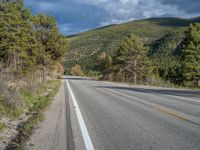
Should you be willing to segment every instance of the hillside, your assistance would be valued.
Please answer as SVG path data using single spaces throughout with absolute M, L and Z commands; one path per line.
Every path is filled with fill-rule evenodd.
M 86 32 L 71 36 L 69 36 L 69 52 L 68 56 L 66 60 L 66 68 L 69 68 L 75 64 L 80 64 L 86 70 L 95 70 L 94 65 L 98 55 L 103 51 L 107 52 L 109 54 L 113 55 L 115 52 L 121 40 L 127 35 L 134 34 L 142 38 L 145 43 L 151 47 L 151 52 L 155 45 L 158 46 L 160 41 L 165 42 L 166 36 L 168 37 L 167 40 L 168 40 L 170 35 L 173 41 L 177 41 L 176 44 L 179 44 L 184 35 L 183 36 L 184 31 L 190 23 L 196 22 L 200 22 L 200 17 L 190 19 L 172 18 L 153 18 L 134 21 L 121 24 L 117 25 L 112 25 L 92 30 Z

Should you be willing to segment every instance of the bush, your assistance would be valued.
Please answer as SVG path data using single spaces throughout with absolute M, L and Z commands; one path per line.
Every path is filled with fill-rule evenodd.
M 5 123 L 1 122 L 0 123 L 0 131 L 4 129 L 6 127 Z
M 71 68 L 70 73 L 71 75 L 78 76 L 83 76 L 84 74 L 83 73 L 80 65 L 77 64 Z
M 22 109 L 21 109 L 18 107 L 17 107 L 13 104 L 8 103 L 8 102 L 4 97 L 0 97 L 0 113 L 1 115 L 5 115 L 11 117 L 11 118 L 15 118 L 19 117 L 22 113 L 23 112 Z

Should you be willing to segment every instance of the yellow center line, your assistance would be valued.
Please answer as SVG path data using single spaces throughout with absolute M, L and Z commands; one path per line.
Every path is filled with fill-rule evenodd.
M 173 111 L 162 108 L 158 107 L 156 109 L 164 113 L 166 113 L 172 116 L 174 116 L 180 119 L 187 121 L 189 121 L 189 119 L 188 118 Z
M 167 114 L 178 118 L 186 121 L 189 121 L 189 119 L 183 115 L 179 113 L 172 110 L 167 109 L 169 108 L 165 108 L 162 106 L 157 105 L 159 104 L 153 104 L 155 103 L 150 104 L 150 102 L 144 102 L 144 100 L 141 100 L 141 102 L 146 104 L 154 108 L 159 111 Z M 116 94 L 130 98 L 135 100 L 135 98 L 133 98 L 130 96 L 123 93 L 120 93 L 111 89 L 105 88 L 105 92 L 106 90 L 107 92 Z M 137 101 L 139 101 L 138 99 Z

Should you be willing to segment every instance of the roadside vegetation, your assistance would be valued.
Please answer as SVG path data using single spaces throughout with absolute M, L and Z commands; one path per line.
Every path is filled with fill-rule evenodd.
M 84 74 L 83 73 L 80 65 L 77 64 L 73 66 L 70 71 L 70 74 L 74 76 L 83 76 Z
M 190 19 L 168 18 L 149 19 L 130 22 L 119 25 L 114 25 L 98 29 L 75 35 L 69 37 L 69 43 L 70 51 L 69 51 L 65 66 L 68 73 L 68 69 L 76 64 L 80 64 L 84 74 L 90 76 L 96 76 L 101 79 L 120 82 L 126 82 L 136 84 L 161 86 L 176 87 L 190 87 L 195 88 L 200 86 L 200 41 L 199 36 L 200 28 L 200 17 Z M 91 72 L 95 72 L 95 74 L 89 73 Z
M 0 123 L 0 131 L 4 129 L 6 127 L 5 123 L 1 122 Z
M 23 90 L 22 95 L 23 99 L 29 107 L 28 110 L 27 115 L 30 116 L 27 121 L 24 122 L 18 126 L 17 130 L 19 131 L 16 137 L 11 141 L 7 147 L 7 150 L 14 150 L 23 149 L 24 146 L 32 133 L 34 128 L 39 122 L 43 120 L 44 117 L 43 114 L 44 109 L 50 104 L 57 91 L 60 86 L 60 82 L 59 80 L 55 80 L 53 81 L 49 81 L 44 84 L 46 85 L 43 85 L 37 89 L 37 91 L 33 94 L 26 90 Z
M 0 3 L 0 130 L 3 131 L 9 123 L 9 120 L 13 121 L 14 120 L 23 119 L 27 117 L 30 118 L 27 123 L 23 124 L 25 129 L 33 128 L 32 124 L 36 124 L 41 116 L 42 111 L 50 102 L 59 86 L 60 82 L 56 79 L 61 77 L 64 73 L 63 62 L 68 49 L 67 40 L 65 36 L 59 33 L 56 21 L 54 17 L 43 14 L 40 14 L 33 16 L 30 10 L 24 7 L 23 0 L 2 0 Z M 37 114 L 34 119 L 30 119 Z M 5 124 L 3 120 L 8 120 Z

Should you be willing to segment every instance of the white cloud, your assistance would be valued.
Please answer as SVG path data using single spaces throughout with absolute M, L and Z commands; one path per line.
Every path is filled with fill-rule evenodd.
M 81 0 L 82 3 L 90 4 L 91 5 L 95 5 L 95 6 L 105 10 L 106 11 L 110 14 L 110 16 L 106 18 L 106 20 L 100 24 L 105 25 L 115 23 L 120 23 L 126 21 L 128 21 L 132 19 L 136 19 L 154 17 L 163 16 L 167 14 L 168 15 L 177 17 L 181 16 L 190 17 L 183 11 L 178 9 L 177 5 L 163 4 L 158 0 Z
M 32 6 L 34 15 L 41 12 L 49 14 L 54 15 L 58 22 L 61 32 L 66 33 L 74 33 L 87 30 L 88 29 L 94 28 L 111 24 L 115 24 L 133 20 L 154 17 L 168 16 L 181 17 L 190 17 L 200 15 L 199 4 L 200 6 L 200 0 L 184 0 L 25 0 L 26 6 Z
M 136 19 L 134 18 L 128 18 L 130 19 L 126 20 L 112 19 L 104 22 L 101 22 L 101 26 L 105 26 L 113 24 L 117 24 L 122 23 L 126 21 L 131 21 Z

